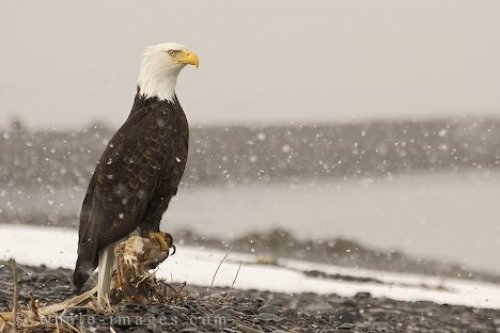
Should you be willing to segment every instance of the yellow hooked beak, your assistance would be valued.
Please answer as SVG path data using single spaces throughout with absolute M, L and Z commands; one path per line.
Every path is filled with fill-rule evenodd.
M 193 65 L 197 68 L 199 67 L 199 59 L 197 55 L 192 51 L 187 49 L 182 51 L 181 52 L 177 58 L 178 63 Z

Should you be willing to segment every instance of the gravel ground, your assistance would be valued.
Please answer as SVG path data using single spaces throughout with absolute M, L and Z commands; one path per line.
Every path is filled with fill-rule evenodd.
M 113 315 L 97 315 L 88 310 L 67 313 L 66 320 L 91 332 L 109 332 L 111 325 L 116 332 L 239 332 L 247 333 L 264 332 L 465 332 L 500 332 L 500 311 L 459 306 L 440 305 L 429 302 L 401 302 L 388 299 L 374 298 L 368 293 L 361 293 L 349 298 L 344 298 L 333 294 L 321 295 L 310 293 L 287 294 L 253 290 L 232 289 L 228 295 L 229 288 L 213 288 L 207 291 L 207 287 L 187 285 L 177 299 L 167 303 L 147 305 L 131 304 L 119 304 Z M 33 267 L 18 265 L 18 277 L 20 289 L 19 299 L 22 304 L 27 304 L 31 291 L 40 302 L 52 303 L 61 301 L 75 295 L 71 283 L 71 271 L 66 269 L 50 269 L 43 266 Z M 0 311 L 12 310 L 13 279 L 10 263 L 0 261 Z M 173 288 L 181 289 L 179 285 Z

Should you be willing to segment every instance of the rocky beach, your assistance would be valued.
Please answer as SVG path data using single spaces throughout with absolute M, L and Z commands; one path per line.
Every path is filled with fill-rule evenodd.
M 101 332 L 239 332 L 247 333 L 268 332 L 439 332 L 500 332 L 500 310 L 484 309 L 427 302 L 404 302 L 372 297 L 369 293 L 359 293 L 352 297 L 341 297 L 335 294 L 325 295 L 310 293 L 296 293 L 291 294 L 254 290 L 246 290 L 188 285 L 183 288 L 181 284 L 173 284 L 170 293 L 170 298 L 166 303 L 145 305 L 139 304 L 119 304 L 113 308 L 113 313 L 97 313 L 87 309 L 68 309 L 62 314 L 46 319 L 53 322 L 63 320 L 82 331 Z M 51 269 L 44 266 L 18 266 L 19 304 L 29 304 L 32 295 L 41 304 L 52 304 L 76 296 L 71 283 L 71 271 L 67 269 Z M 0 312 L 13 310 L 13 301 L 14 281 L 11 264 L 5 261 L 0 263 Z M 48 327 L 39 326 L 35 331 L 39 332 L 52 331 Z M 7 325 L 0 323 L 5 332 L 12 328 Z

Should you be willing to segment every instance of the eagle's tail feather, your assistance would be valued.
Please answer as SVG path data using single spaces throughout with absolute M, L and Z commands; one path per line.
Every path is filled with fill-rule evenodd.
M 98 267 L 98 284 L 97 293 L 98 303 L 103 307 L 106 303 L 106 299 L 109 295 L 111 283 L 112 271 L 114 259 L 114 242 L 103 249 L 99 252 Z
M 91 276 L 93 272 L 97 266 L 97 258 L 92 260 L 93 259 L 89 259 L 84 255 L 79 255 L 77 261 L 73 276 L 73 283 L 79 293 L 84 285 Z

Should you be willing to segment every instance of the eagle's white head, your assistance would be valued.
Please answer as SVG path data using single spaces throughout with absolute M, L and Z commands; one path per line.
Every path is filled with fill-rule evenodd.
M 163 43 L 147 47 L 143 54 L 138 81 L 139 93 L 147 97 L 157 97 L 161 100 L 173 101 L 175 94 L 175 88 L 178 75 L 183 67 L 189 64 L 198 67 L 199 63 L 198 56 L 193 52 L 189 50 L 184 46 L 176 43 Z

